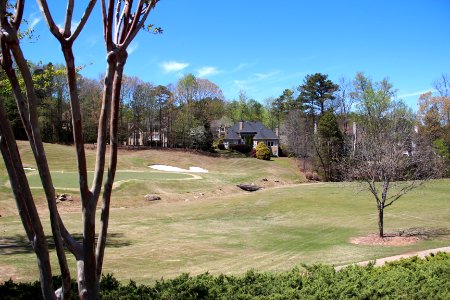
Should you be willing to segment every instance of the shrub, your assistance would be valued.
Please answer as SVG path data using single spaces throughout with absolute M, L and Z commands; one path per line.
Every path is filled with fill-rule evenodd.
M 316 181 L 320 181 L 320 177 L 319 176 L 316 172 L 312 172 L 308 171 L 309 172 L 305 172 L 305 178 L 308 180 Z
M 218 149 L 221 150 L 225 150 L 226 149 L 224 144 L 223 143 L 219 143 L 217 146 Z
M 450 253 L 438 253 L 422 259 L 415 257 L 389 263 L 381 267 L 367 266 L 349 266 L 337 271 L 331 266 L 321 265 L 303 266 L 304 271 L 297 268 L 283 272 L 258 272 L 251 270 L 242 275 L 213 275 L 206 273 L 195 276 L 183 274 L 173 279 L 157 281 L 153 286 L 139 285 L 131 279 L 128 284 L 121 283 L 111 275 L 103 275 L 100 283 L 101 299 L 105 300 L 128 299 L 170 299 L 175 300 L 204 299 L 434 299 L 450 299 Z M 29 283 L 15 283 L 11 280 L 0 284 L 0 299 L 42 299 L 39 282 Z M 77 299 L 77 286 L 73 279 L 71 299 Z M 61 278 L 54 278 L 55 286 L 60 286 Z
M 264 142 L 259 142 L 256 148 L 256 158 L 266 160 L 270 160 L 271 152 L 270 154 L 270 149 L 266 146 Z
M 231 145 L 229 148 L 233 150 L 244 154 L 248 154 L 252 149 L 252 146 L 245 144 L 237 144 L 235 145 Z

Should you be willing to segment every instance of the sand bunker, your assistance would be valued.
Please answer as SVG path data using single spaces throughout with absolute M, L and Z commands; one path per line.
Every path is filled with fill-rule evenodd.
M 203 169 L 199 167 L 189 167 L 189 169 L 184 169 L 176 167 L 164 165 L 153 165 L 149 166 L 149 167 L 156 170 L 174 172 L 183 172 L 202 173 L 208 173 L 208 170 Z

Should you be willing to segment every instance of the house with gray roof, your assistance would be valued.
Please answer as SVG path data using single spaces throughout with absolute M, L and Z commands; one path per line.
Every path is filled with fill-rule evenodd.
M 240 144 L 248 144 L 253 145 L 253 148 L 255 148 L 259 142 L 264 142 L 271 150 L 274 156 L 279 156 L 279 144 L 278 129 L 274 132 L 265 126 L 261 122 L 241 121 L 226 129 L 224 140 L 224 146 L 228 149 L 231 145 Z

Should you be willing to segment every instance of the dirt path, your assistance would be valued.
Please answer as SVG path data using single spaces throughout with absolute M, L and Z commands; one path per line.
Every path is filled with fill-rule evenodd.
M 371 262 L 375 261 L 375 266 L 381 266 L 388 262 L 390 262 L 406 258 L 417 256 L 420 258 L 423 258 L 430 255 L 430 254 L 434 254 L 440 252 L 450 252 L 450 246 L 446 247 L 438 248 L 414 252 L 409 252 L 404 254 L 387 257 L 374 260 L 365 261 L 353 264 L 349 264 L 352 265 L 365 266 L 369 264 Z M 344 268 L 349 265 L 345 265 L 343 266 L 339 266 L 335 267 L 336 270 L 340 270 Z

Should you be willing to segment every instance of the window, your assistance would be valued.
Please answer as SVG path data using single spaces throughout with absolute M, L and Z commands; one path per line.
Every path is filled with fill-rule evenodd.
M 274 146 L 274 142 L 272 141 L 267 141 L 267 146 L 272 147 L 270 146 Z

